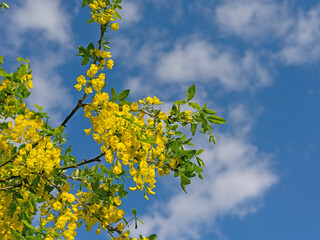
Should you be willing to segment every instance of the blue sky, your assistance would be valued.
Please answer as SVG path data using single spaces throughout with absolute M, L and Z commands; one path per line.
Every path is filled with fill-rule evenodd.
M 196 180 L 188 188 L 188 196 L 180 188 L 175 178 L 159 179 L 156 196 L 147 201 L 138 193 L 123 202 L 128 214 L 134 206 L 145 223 L 138 232 L 147 234 L 158 233 L 158 240 L 192 240 L 197 239 L 216 240 L 316 240 L 320 239 L 319 149 L 320 57 L 320 5 L 318 1 L 234 0 L 175 0 L 124 0 L 120 30 L 110 33 L 112 52 L 115 63 L 114 70 L 108 76 L 109 84 L 119 91 L 130 88 L 132 100 L 148 96 L 157 96 L 166 103 L 166 109 L 173 102 L 184 98 L 186 90 L 194 82 L 197 87 L 197 102 L 206 103 L 227 120 L 227 125 L 215 127 L 217 146 L 207 145 L 207 138 L 197 137 L 196 144 L 207 151 L 202 155 L 206 162 L 205 181 Z M 35 86 L 29 101 L 30 107 L 34 103 L 44 106 L 46 111 L 50 114 L 53 125 L 59 124 L 81 96 L 73 87 L 76 77 L 85 71 L 76 55 L 77 45 L 86 45 L 97 38 L 97 27 L 85 24 L 88 17 L 88 9 L 81 9 L 79 1 L 41 0 L 8 1 L 10 8 L 1 19 L 0 53 L 6 57 L 8 69 L 18 65 L 13 61 L 19 56 L 30 59 L 35 79 Z M 97 156 L 97 148 L 84 134 L 81 129 L 88 127 L 88 122 L 74 119 L 67 128 L 75 155 L 80 158 Z M 76 239 L 87 239 L 89 235 L 81 231 Z M 104 235 L 96 238 L 105 239 Z

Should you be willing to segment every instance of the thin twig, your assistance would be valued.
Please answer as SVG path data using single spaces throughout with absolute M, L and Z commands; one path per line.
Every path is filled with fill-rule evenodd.
M 18 187 L 21 187 L 22 185 L 21 181 L 20 183 L 10 186 L 1 188 L 0 187 L 0 191 L 8 191 L 6 190 L 10 189 Z
M 7 178 L 0 179 L 0 182 L 5 182 L 12 179 L 18 178 L 21 176 L 11 176 L 9 177 L 5 177 Z
M 19 151 L 18 151 L 14 154 L 4 162 L 0 163 L 0 168 L 12 161 L 13 161 L 13 160 L 19 153 Z M 42 141 L 42 138 L 40 138 L 40 139 L 33 143 L 32 142 L 32 147 L 33 147 L 37 144 L 38 144 L 41 139 Z
M 59 170 L 64 170 L 72 168 L 78 168 L 79 166 L 93 162 L 101 162 L 101 159 L 99 159 L 105 155 L 105 153 L 101 153 L 100 155 L 94 158 L 89 160 L 85 159 L 82 162 L 72 165 L 59 168 Z
M 77 111 L 79 108 L 84 106 L 83 103 L 84 99 L 85 100 L 87 96 L 86 92 L 80 100 L 79 100 L 77 104 L 71 112 L 60 125 L 61 126 L 66 127 L 67 122 L 68 122 Z M 106 30 L 101 28 L 101 33 L 100 38 L 98 42 L 99 44 L 99 49 L 101 50 L 102 45 L 102 41 L 105 31 Z M 94 65 L 96 62 L 96 60 L 94 60 Z

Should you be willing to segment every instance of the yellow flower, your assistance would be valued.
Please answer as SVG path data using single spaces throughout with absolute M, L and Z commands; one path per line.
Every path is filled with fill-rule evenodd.
M 136 111 L 137 111 L 139 107 L 137 102 L 133 102 L 131 105 L 131 110 Z
M 102 51 L 100 55 L 102 58 L 108 58 L 112 57 L 112 56 L 110 52 Z
M 77 84 L 73 86 L 75 87 L 77 91 L 81 91 L 82 87 L 82 85 L 81 84 Z
M 87 71 L 87 75 L 89 78 L 93 78 L 93 77 L 98 71 L 99 70 L 97 65 L 93 64 L 91 64 L 91 66 L 89 70 Z
M 155 96 L 153 98 L 153 104 L 158 105 L 162 104 L 162 102 L 160 102 L 158 98 Z
M 29 79 L 26 83 L 27 87 L 29 87 L 31 90 L 33 87 L 33 82 L 30 80 Z
M 128 230 L 124 232 L 123 235 L 124 237 L 128 238 L 130 234 L 130 231 Z
M 122 232 L 124 228 L 124 224 L 122 222 L 119 224 L 118 225 L 116 228 L 120 231 Z
M 112 69 L 114 65 L 114 61 L 111 59 L 109 59 L 106 63 L 106 65 L 108 69 Z
M 154 120 L 150 118 L 150 119 L 147 120 L 148 126 L 153 126 L 154 124 Z
M 87 129 L 84 129 L 84 132 L 87 134 L 85 135 L 89 135 L 91 132 L 91 128 Z
M 114 31 L 118 29 L 119 27 L 118 23 L 112 23 L 110 26 L 113 31 L 114 29 Z
M 78 84 L 80 84 L 84 86 L 85 84 L 86 86 L 86 82 L 87 82 L 84 76 L 82 75 L 80 75 L 77 79 Z
M 162 112 L 157 116 L 162 120 L 167 120 L 168 118 L 167 114 L 163 112 Z
M 89 85 L 85 87 L 85 93 L 88 94 L 93 92 L 91 87 Z
M 153 99 L 151 97 L 147 97 L 146 102 L 150 104 L 153 104 Z
M 54 210 L 58 211 L 62 209 L 62 204 L 58 201 L 54 203 L 53 202 L 53 206 Z
M 114 168 L 113 167 L 113 172 L 116 174 L 121 174 L 122 172 L 122 166 L 120 162 L 118 161 Z

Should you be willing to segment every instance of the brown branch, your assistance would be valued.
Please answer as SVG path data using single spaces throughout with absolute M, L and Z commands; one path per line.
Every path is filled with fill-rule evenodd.
M 70 176 L 66 175 L 63 175 L 66 177 L 70 179 L 75 181 L 79 181 L 86 184 L 90 184 L 88 182 L 83 179 L 78 177 L 79 178 Z
M 77 111 L 82 105 L 82 103 L 85 99 L 87 96 L 87 94 L 85 93 L 82 98 L 78 101 L 78 103 L 71 112 L 60 125 L 61 126 L 66 127 L 67 122 L 71 119 L 71 118 Z
M 71 112 L 60 125 L 61 126 L 66 127 L 67 122 L 68 122 L 77 111 L 79 108 L 84 106 L 83 102 L 87 96 L 86 92 L 80 100 L 79 100 L 77 104 Z M 101 32 L 99 42 L 98 40 L 99 45 L 99 49 L 101 50 L 102 44 L 102 40 L 105 32 L 105 28 L 101 28 Z M 93 64 L 95 64 L 97 60 L 94 60 Z
M 0 168 L 12 161 L 19 153 L 20 152 L 17 152 L 14 154 L 8 159 L 4 162 L 0 164 Z
M 19 151 L 18 151 L 14 154 L 4 162 L 0 163 L 0 168 L 9 163 L 12 161 L 13 161 L 13 160 L 19 153 Z M 38 144 L 38 142 L 43 138 L 40 138 L 40 139 L 33 143 L 32 142 L 32 147 L 33 147 Z
M 0 191 L 6 191 L 13 188 L 20 187 L 22 186 L 22 183 L 21 182 L 19 183 L 11 186 L 0 188 Z
M 0 182 L 5 182 L 12 179 L 18 178 L 21 176 L 11 176 L 9 177 L 5 177 L 7 178 L 0 179 Z
M 82 162 L 72 165 L 59 168 L 59 170 L 64 170 L 72 168 L 78 168 L 79 166 L 93 162 L 101 162 L 101 159 L 100 158 L 105 155 L 105 153 L 101 153 L 100 155 L 94 158 L 89 160 L 85 159 Z

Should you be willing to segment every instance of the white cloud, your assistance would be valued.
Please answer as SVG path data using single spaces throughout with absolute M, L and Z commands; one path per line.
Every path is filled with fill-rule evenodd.
M 121 28 L 123 26 L 125 27 L 139 22 L 142 18 L 142 11 L 140 2 L 136 1 L 132 2 L 128 2 L 124 1 L 122 4 L 122 10 L 120 13 L 122 17 L 120 24 L 121 24 Z
M 47 112 L 50 117 L 50 122 L 55 125 L 60 124 L 62 119 L 62 113 L 72 108 L 72 102 L 70 94 L 66 88 L 63 83 L 63 78 L 57 73 L 56 68 L 61 64 L 58 60 L 63 58 L 57 53 L 48 52 L 48 53 L 44 55 L 39 58 L 34 58 L 31 62 L 31 66 L 33 69 L 34 84 L 34 88 L 31 90 L 31 94 L 27 101 L 30 106 L 36 104 L 44 107 L 44 111 Z M 45 63 L 44 65 L 42 59 L 46 59 Z
M 11 18 L 13 30 L 14 31 L 18 32 L 18 34 L 25 33 L 32 31 L 39 31 L 41 37 L 42 33 L 45 40 L 55 41 L 61 44 L 68 44 L 70 40 L 70 16 L 67 12 L 62 10 L 62 5 L 61 1 L 41 0 L 27 0 L 18 8 L 13 10 L 12 16 Z
M 140 96 L 151 96 L 152 88 L 152 86 L 143 83 L 143 79 L 142 79 L 138 77 L 129 77 L 126 82 L 125 85 L 125 87 L 130 89 L 130 95 L 135 97 Z
M 281 5 L 274 1 L 254 0 L 242 0 L 238 1 L 225 1 L 215 9 L 215 19 L 221 30 L 226 32 L 235 34 L 242 38 L 257 38 L 261 40 L 267 36 L 271 37 L 284 36 L 288 29 L 292 23 L 292 19 L 288 15 L 288 10 L 285 5 Z
M 269 85 L 272 81 L 268 69 L 261 63 L 258 55 L 254 52 L 248 51 L 242 57 L 238 56 L 234 51 L 217 47 L 206 41 L 198 38 L 194 38 L 186 43 L 181 42 L 177 42 L 173 50 L 169 52 L 161 54 L 155 72 L 156 76 L 165 82 L 176 82 L 181 83 L 193 81 L 211 83 L 215 85 L 219 84 L 227 90 L 234 91 L 238 91 L 260 87 Z
M 252 41 L 256 44 L 266 43 L 266 41 L 276 43 L 278 49 L 274 55 L 282 60 L 287 64 L 292 65 L 309 63 L 313 63 L 320 60 L 320 5 L 315 5 L 309 10 L 301 10 L 296 13 L 286 2 L 282 3 L 275 1 L 270 1 L 260 0 L 256 1 L 250 0 L 241 0 L 239 1 L 224 1 L 215 8 L 215 21 L 221 31 L 229 34 L 233 34 L 243 39 Z
M 239 129 L 239 121 L 244 121 L 248 111 L 244 105 L 240 105 L 231 110 L 231 115 L 235 120 L 230 119 L 231 125 L 238 126 L 233 132 L 222 134 L 216 134 L 218 142 L 215 147 L 208 145 L 203 138 L 196 143 L 206 149 L 202 157 L 205 160 L 206 166 L 204 174 L 204 182 L 194 179 L 192 184 L 187 187 L 188 194 L 187 195 L 182 192 L 174 195 L 166 201 L 156 202 L 150 206 L 149 213 L 140 218 L 145 222 L 136 230 L 131 231 L 148 236 L 151 233 L 157 232 L 159 240 L 170 239 L 186 240 L 187 239 L 202 239 L 202 236 L 215 227 L 215 220 L 219 217 L 227 215 L 235 215 L 239 217 L 243 217 L 248 214 L 255 212 L 262 206 L 262 198 L 270 187 L 277 182 L 277 176 L 271 171 L 270 164 L 271 155 L 260 151 L 257 147 L 249 143 L 246 137 L 247 131 L 240 130 L 244 135 L 233 133 Z
M 285 43 L 283 48 L 279 55 L 284 59 L 287 64 L 293 64 L 312 63 L 316 61 L 319 61 L 320 57 L 320 3 L 307 12 L 300 11 L 293 28 L 288 34 L 284 41 Z

